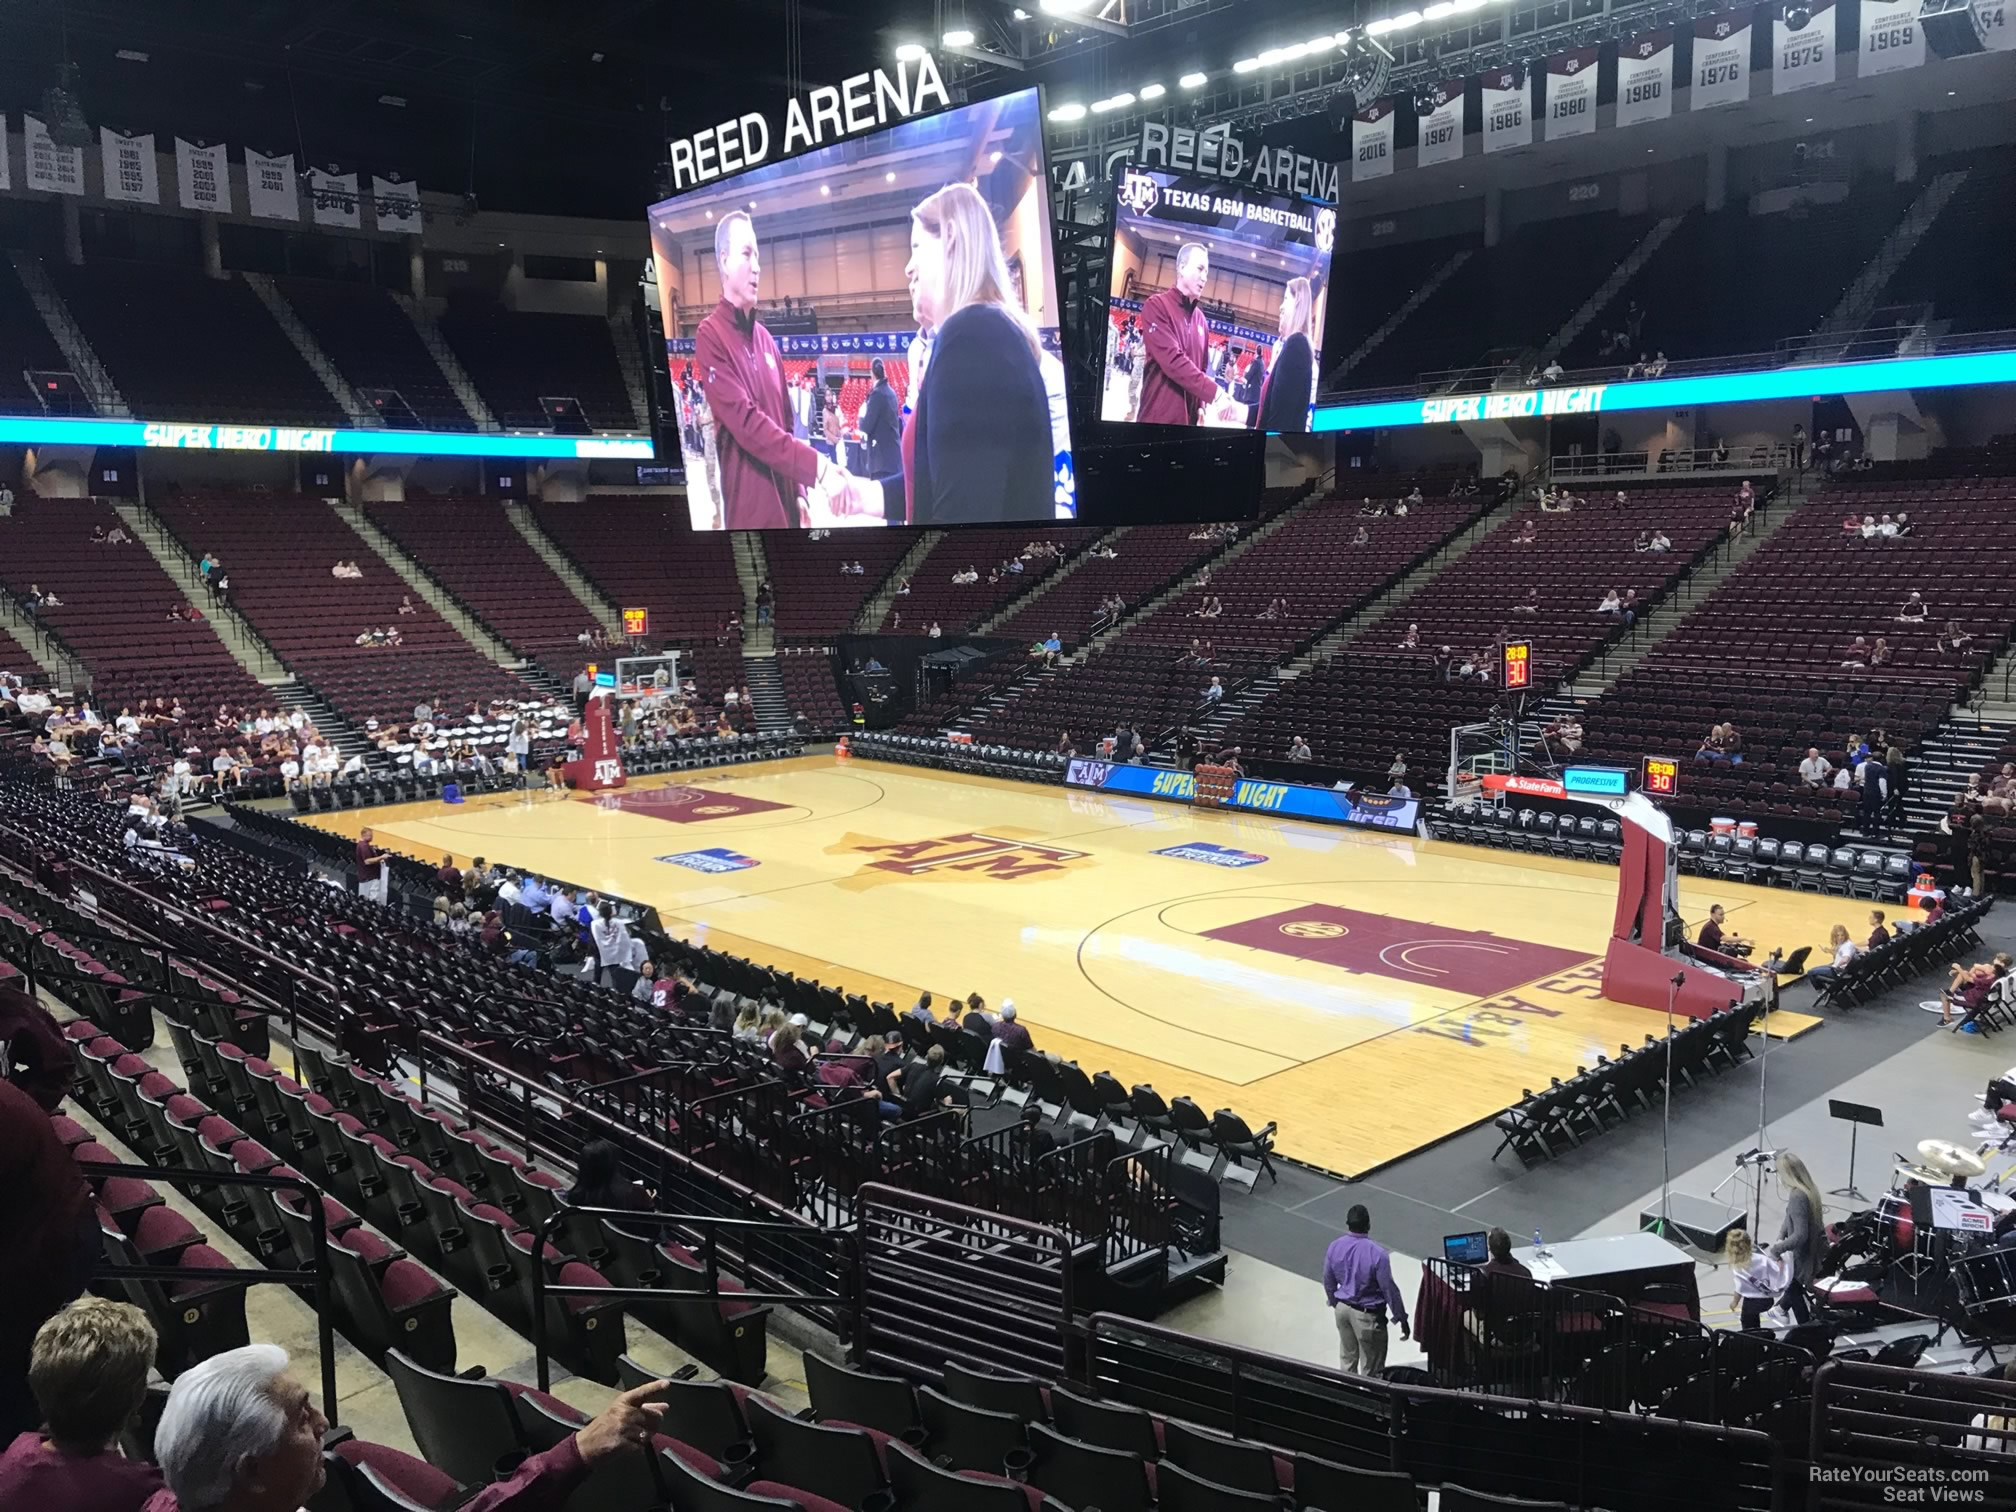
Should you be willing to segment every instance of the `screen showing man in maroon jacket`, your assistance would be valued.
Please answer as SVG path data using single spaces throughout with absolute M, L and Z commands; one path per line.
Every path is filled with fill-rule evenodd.
M 1223 398 L 1216 383 L 1205 370 L 1209 354 L 1209 324 L 1199 302 L 1210 275 L 1209 249 L 1193 241 L 1179 248 L 1174 286 L 1145 300 L 1138 321 L 1145 350 L 1137 421 L 1144 423 L 1195 426 L 1201 413 L 1217 407 Z
M 1130 163 L 1115 171 L 1106 366 L 1099 406 L 1102 420 L 1174 426 L 1239 427 L 1285 434 L 1309 432 L 1337 227 L 1336 206 L 1304 194 L 1271 191 Z
M 784 528 L 801 524 L 800 491 L 819 482 L 834 466 L 808 443 L 794 437 L 792 407 L 776 342 L 755 314 L 761 281 L 760 249 L 752 217 L 740 210 L 725 213 L 716 224 L 714 244 L 722 298 L 698 326 L 694 348 L 702 391 L 714 421 L 722 529 Z

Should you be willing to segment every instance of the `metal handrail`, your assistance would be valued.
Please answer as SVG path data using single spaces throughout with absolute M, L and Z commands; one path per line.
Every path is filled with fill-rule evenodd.
M 551 1385 L 545 1321 L 545 1297 L 581 1297 L 609 1300 L 713 1300 L 721 1299 L 717 1236 L 724 1229 L 747 1233 L 768 1232 L 798 1236 L 830 1232 L 788 1222 L 675 1214 L 658 1211 L 556 1204 L 555 1210 L 534 1228 L 530 1254 L 532 1277 L 532 1333 L 539 1390 L 548 1391 Z M 704 1291 L 660 1287 L 584 1286 L 546 1282 L 543 1263 L 554 1229 L 573 1215 L 649 1224 L 656 1229 L 698 1228 L 702 1238 L 701 1259 L 706 1285 Z M 837 1301 L 850 1313 L 857 1309 L 856 1298 L 829 1294 L 737 1291 L 735 1301 L 755 1306 L 775 1305 L 832 1307 Z
M 302 1195 L 312 1238 L 312 1267 L 306 1271 L 271 1268 L 201 1268 L 99 1265 L 93 1269 L 93 1279 L 128 1279 L 162 1281 L 234 1279 L 313 1287 L 324 1416 L 331 1424 L 339 1419 L 326 1218 L 321 1190 L 304 1177 L 239 1172 L 231 1174 L 181 1167 L 160 1167 L 119 1163 L 77 1162 L 81 1173 L 214 1186 L 230 1185 L 270 1189 L 290 1189 Z

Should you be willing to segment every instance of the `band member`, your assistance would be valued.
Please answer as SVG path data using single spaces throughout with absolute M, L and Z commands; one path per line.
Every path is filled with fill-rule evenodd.
M 912 211 L 911 257 L 906 270 L 919 327 L 932 331 L 929 360 L 920 380 L 913 369 L 913 419 L 901 439 L 902 470 L 894 475 L 853 484 L 852 509 L 924 526 L 1048 517 L 1054 501 L 1053 434 L 1039 333 L 1016 297 L 992 212 L 977 190 L 960 182 L 935 192 Z
M 779 528 L 800 525 L 799 490 L 835 478 L 839 470 L 805 441 L 794 438 L 794 413 L 776 343 L 756 316 L 761 274 L 760 253 L 752 219 L 738 209 L 720 217 L 713 240 L 723 296 L 696 331 L 696 355 L 703 391 L 715 424 L 722 524 L 729 529 Z
M 1209 251 L 1202 243 L 1185 243 L 1177 253 L 1175 286 L 1147 298 L 1140 313 L 1145 358 L 1137 420 L 1142 423 L 1196 425 L 1202 408 L 1219 404 L 1219 389 L 1207 372 L 1209 323 L 1199 303 L 1210 272 Z
M 1280 341 L 1275 351 L 1273 364 L 1261 388 L 1257 429 L 1262 431 L 1296 433 L 1308 430 L 1309 408 L 1314 392 L 1313 353 L 1309 328 L 1314 306 L 1312 281 L 1305 277 L 1294 277 L 1285 284 L 1280 313 Z

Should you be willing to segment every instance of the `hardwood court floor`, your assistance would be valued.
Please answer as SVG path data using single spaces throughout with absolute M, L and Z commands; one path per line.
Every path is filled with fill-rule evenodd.
M 1341 1174 L 1358 1175 L 1501 1112 L 1529 1089 L 1663 1029 L 1663 1015 L 1602 999 L 1598 977 L 1617 885 L 1614 868 L 1326 826 L 821 756 L 642 780 L 602 798 L 492 795 L 455 806 L 427 803 L 316 815 L 311 822 L 348 836 L 371 823 L 381 844 L 426 859 L 479 855 L 655 905 L 674 933 L 906 1007 L 919 991 L 1013 999 L 1041 1047 L 1211 1109 L 1233 1106 L 1257 1126 L 1278 1119 L 1282 1151 Z M 1834 921 L 1862 933 L 1867 903 L 1683 878 L 1682 908 L 1691 926 L 1722 901 L 1736 930 L 1770 945 L 1823 944 Z

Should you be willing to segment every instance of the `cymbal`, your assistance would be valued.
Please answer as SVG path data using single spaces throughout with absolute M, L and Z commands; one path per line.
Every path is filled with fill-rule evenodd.
M 1985 1164 L 1973 1151 L 1947 1140 L 1939 1139 L 1929 1139 L 1918 1142 L 1917 1153 L 1926 1164 L 1949 1175 L 1978 1176 L 1985 1173 Z

